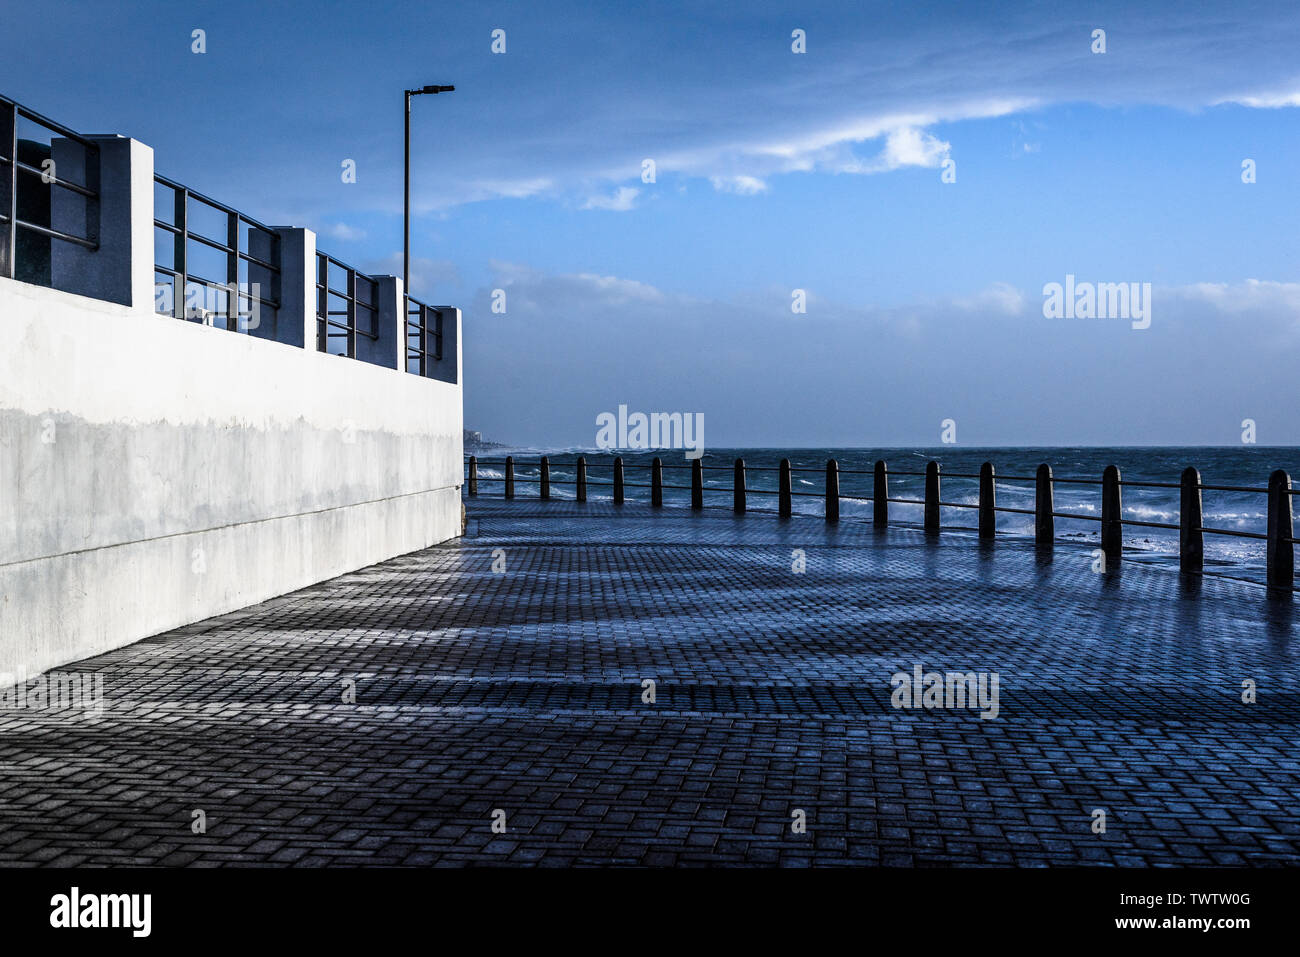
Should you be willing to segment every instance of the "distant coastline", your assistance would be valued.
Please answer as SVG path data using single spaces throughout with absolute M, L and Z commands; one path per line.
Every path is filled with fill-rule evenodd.
M 466 454 L 475 453 L 479 451 L 508 448 L 505 444 L 484 440 L 481 431 L 463 429 L 463 447 Z

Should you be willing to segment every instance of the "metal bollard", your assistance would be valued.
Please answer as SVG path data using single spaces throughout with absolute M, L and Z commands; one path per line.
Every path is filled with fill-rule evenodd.
M 837 461 L 833 459 L 828 459 L 826 469 L 825 504 L 825 519 L 827 523 L 832 524 L 837 523 L 839 519 L 839 474 Z
M 1051 467 L 1045 463 L 1039 465 L 1036 473 L 1035 490 L 1035 540 L 1038 545 L 1051 545 L 1054 541 L 1054 513 L 1053 476 Z
M 878 460 L 874 467 L 873 498 L 873 525 L 878 528 L 886 527 L 888 523 L 888 490 L 887 465 L 884 460 Z
M 1108 562 L 1122 560 L 1122 514 L 1120 472 L 1116 466 L 1112 465 L 1104 469 L 1102 483 L 1101 536 L 1101 548 Z
M 984 539 L 994 539 L 996 531 L 996 506 L 995 473 L 994 467 L 991 462 L 986 462 L 981 465 L 979 476 L 979 538 Z

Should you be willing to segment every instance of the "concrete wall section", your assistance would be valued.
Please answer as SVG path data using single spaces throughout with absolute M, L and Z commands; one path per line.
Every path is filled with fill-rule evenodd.
M 154 314 L 147 308 L 130 308 L 0 278 L 0 472 L 0 673 L 31 675 L 190 622 L 231 610 L 460 534 L 461 386 Z

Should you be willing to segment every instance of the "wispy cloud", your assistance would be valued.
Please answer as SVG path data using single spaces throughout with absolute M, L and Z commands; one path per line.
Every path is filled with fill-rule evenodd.
M 321 234 L 342 241 L 359 241 L 365 239 L 367 235 L 365 231 L 340 222 L 326 227 Z
M 618 188 L 612 195 L 596 195 L 589 198 L 581 207 L 585 210 L 600 210 L 620 212 L 632 210 L 635 206 L 640 190 L 636 188 L 623 186 Z
M 731 175 L 729 176 L 709 176 L 710 182 L 715 190 L 742 195 L 756 195 L 768 191 L 768 184 L 763 180 L 753 176 L 745 175 Z

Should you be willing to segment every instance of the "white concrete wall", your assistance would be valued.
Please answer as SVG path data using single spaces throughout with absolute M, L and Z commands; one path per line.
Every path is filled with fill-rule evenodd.
M 462 470 L 462 386 L 152 314 L 151 304 L 129 307 L 0 279 L 0 668 L 0 674 L 37 673 L 459 535 Z

